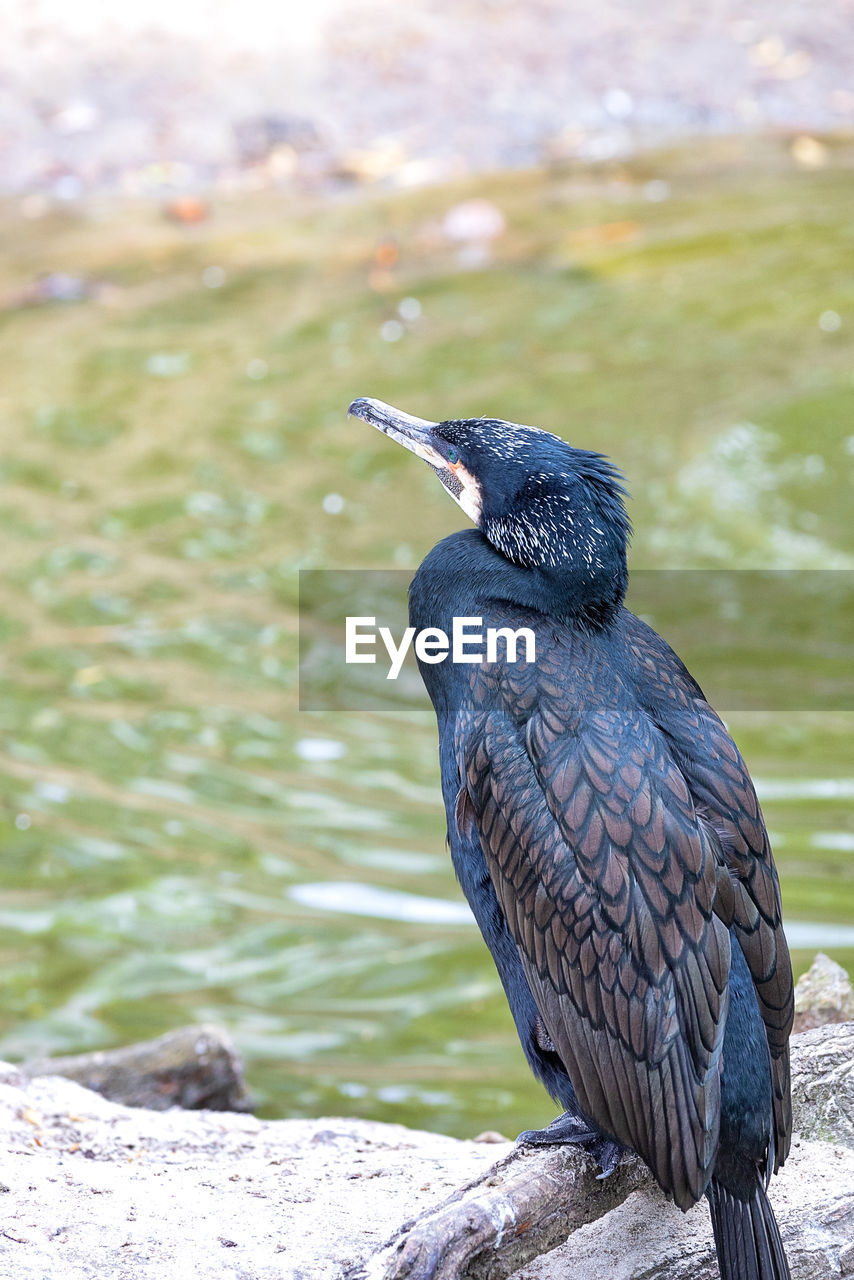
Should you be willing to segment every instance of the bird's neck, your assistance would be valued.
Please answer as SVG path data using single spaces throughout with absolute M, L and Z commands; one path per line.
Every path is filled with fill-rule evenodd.
M 502 606 L 542 615 L 548 622 L 588 631 L 607 627 L 618 613 L 626 590 L 627 577 L 624 558 L 591 577 L 586 566 L 577 566 L 571 562 L 547 568 L 524 568 L 514 564 L 496 550 L 477 529 L 468 529 L 451 535 L 435 546 L 419 567 L 410 590 L 410 623 L 418 628 L 438 627 L 448 632 L 454 617 L 467 616 Z
M 436 545 L 421 564 L 410 587 L 410 624 L 417 632 L 434 627 L 452 637 L 455 618 L 481 618 L 483 627 L 528 627 L 535 633 L 537 653 L 549 646 L 556 630 L 589 634 L 607 632 L 619 614 L 625 589 L 625 567 L 598 593 L 590 591 L 585 578 L 580 580 L 568 569 L 527 569 L 516 566 L 495 550 L 476 528 L 455 533 Z M 453 717 L 461 691 L 469 685 L 472 666 L 448 661 L 435 664 L 418 663 L 441 725 L 447 716 Z

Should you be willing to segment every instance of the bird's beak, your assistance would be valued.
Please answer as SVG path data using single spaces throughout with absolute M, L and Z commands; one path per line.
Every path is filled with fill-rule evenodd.
M 428 463 L 435 472 L 444 487 L 476 525 L 480 523 L 483 501 L 479 481 L 460 464 L 451 466 L 442 452 L 436 448 L 434 432 L 440 424 L 409 415 L 381 401 L 368 398 L 359 398 L 349 405 L 348 416 L 354 416 L 370 424 Z
M 447 462 L 434 446 L 432 432 L 439 424 L 410 415 L 379 400 L 367 398 L 358 398 L 349 405 L 348 416 L 354 416 L 368 423 L 399 443 L 438 470 L 446 470 Z

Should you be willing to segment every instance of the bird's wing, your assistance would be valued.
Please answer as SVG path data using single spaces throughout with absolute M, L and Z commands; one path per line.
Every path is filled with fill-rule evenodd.
M 720 1109 L 720 1056 L 726 1016 L 730 956 L 728 930 L 713 913 L 716 867 L 713 835 L 697 820 L 687 787 L 660 734 L 640 710 L 626 701 L 620 709 L 604 706 L 590 671 L 591 711 L 578 720 L 568 705 L 559 666 L 540 654 L 535 668 L 508 677 L 506 669 L 483 667 L 458 715 L 456 742 L 461 783 L 480 836 L 485 860 L 536 1002 L 587 1116 L 645 1158 L 662 1186 L 685 1208 L 703 1194 L 715 1155 Z
M 719 836 L 723 875 L 719 875 L 716 911 L 735 932 L 753 979 L 771 1055 L 774 1117 L 774 1172 L 782 1165 L 790 1148 L 792 1123 L 788 1041 L 794 1016 L 794 996 L 791 964 L 782 922 L 779 882 L 762 813 L 745 762 L 726 729 L 676 655 L 656 633 L 635 618 L 629 647 L 641 676 L 639 691 L 655 722 L 664 730 L 698 811 Z

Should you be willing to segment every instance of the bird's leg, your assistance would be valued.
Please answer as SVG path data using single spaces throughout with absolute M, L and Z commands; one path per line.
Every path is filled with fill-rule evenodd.
M 576 1113 L 567 1110 L 543 1129 L 524 1131 L 517 1136 L 517 1143 L 525 1145 L 550 1145 L 573 1144 L 585 1147 L 601 1167 L 600 1179 L 609 1176 L 615 1169 L 623 1150 L 620 1144 L 608 1137 Z
M 572 1144 L 584 1146 L 601 1166 L 600 1178 L 605 1178 L 613 1172 L 620 1158 L 623 1148 L 584 1117 L 579 1108 L 569 1081 L 565 1080 L 568 1091 L 567 1097 L 560 1100 L 570 1102 L 570 1108 L 543 1129 L 525 1131 L 518 1135 L 517 1143 L 525 1145 L 551 1145 Z M 557 1058 L 557 1050 L 542 1018 L 537 1017 L 530 1027 L 534 1051 L 544 1058 L 549 1057 Z

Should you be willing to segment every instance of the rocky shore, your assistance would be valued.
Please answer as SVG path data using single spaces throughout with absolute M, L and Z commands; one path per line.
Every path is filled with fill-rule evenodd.
M 0 1063 L 0 1280 L 152 1280 L 167 1276 L 225 1280 L 528 1280 L 631 1280 L 713 1280 L 717 1275 L 707 1209 L 702 1203 L 684 1215 L 664 1198 L 639 1160 L 627 1156 L 607 1180 L 583 1150 L 519 1148 L 493 1133 L 471 1142 L 359 1119 L 261 1120 L 245 1112 L 248 1100 L 235 1048 L 216 1028 L 190 1028 L 127 1049 L 17 1066 Z M 854 1028 L 851 983 L 840 967 L 821 955 L 797 986 L 797 1025 L 811 1028 L 793 1036 L 792 1076 L 795 1135 L 791 1156 L 770 1190 L 795 1280 L 854 1275 Z
M 267 1121 L 233 1112 L 135 1109 L 116 1104 L 68 1079 L 28 1076 L 5 1064 L 0 1077 L 0 1280 L 153 1280 L 167 1275 L 230 1280 L 338 1280 L 344 1277 L 504 1277 L 539 1280 L 651 1277 L 702 1280 L 715 1275 L 707 1211 L 702 1204 L 685 1216 L 665 1201 L 637 1161 L 628 1160 L 604 1183 L 584 1152 L 517 1150 L 510 1143 L 466 1142 L 396 1126 L 343 1118 Z M 797 1134 L 790 1159 L 771 1192 L 796 1280 L 854 1274 L 854 1022 L 822 1026 L 793 1038 Z M 566 1244 L 538 1256 L 571 1233 Z
M 803 0 L 755 0 L 748 8 L 734 0 L 701 5 L 667 0 L 642 15 L 628 0 L 539 0 L 520 7 L 505 0 L 472 0 L 460 5 L 437 5 L 430 0 L 395 6 L 368 0 L 324 0 L 314 21 L 297 22 L 289 6 L 214 6 L 194 23 L 176 6 L 138 9 L 93 0 L 85 7 L 44 3 L 6 6 L 0 61 L 0 129 L 5 151 L 0 190 L 49 194 L 65 205 L 88 191 L 117 191 L 135 195 L 174 189 L 224 190 L 333 182 L 345 177 L 410 185 L 466 173 L 567 159 L 607 160 L 654 141 L 721 133 L 850 131 L 854 118 L 850 71 L 852 3 L 816 5 Z

